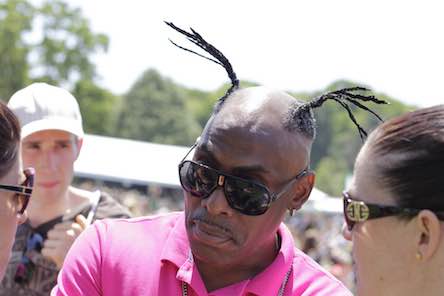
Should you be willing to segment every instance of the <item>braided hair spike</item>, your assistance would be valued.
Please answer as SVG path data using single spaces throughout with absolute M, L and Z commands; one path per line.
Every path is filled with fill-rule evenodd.
M 171 28 L 185 36 L 190 42 L 199 47 L 212 56 L 213 57 L 209 57 L 192 50 L 179 45 L 170 39 L 170 42 L 177 47 L 185 51 L 190 52 L 196 55 L 211 61 L 223 67 L 226 71 L 231 81 L 231 86 L 226 92 L 219 100 L 217 106 L 220 106 L 230 94 L 239 88 L 239 81 L 233 69 L 231 64 L 227 58 L 215 47 L 211 44 L 206 41 L 198 32 L 191 28 L 190 29 L 191 33 L 184 30 L 178 27 L 171 22 L 164 22 Z
M 360 101 L 371 102 L 378 104 L 389 104 L 388 102 L 379 99 L 372 95 L 365 95 L 358 92 L 366 92 L 371 91 L 370 89 L 358 86 L 356 87 L 345 88 L 323 94 L 304 104 L 296 104 L 290 109 L 288 118 L 286 120 L 286 127 L 291 130 L 300 129 L 300 121 L 304 114 L 306 114 L 308 110 L 312 110 L 320 107 L 328 100 L 334 100 L 346 110 L 350 118 L 357 128 L 362 141 L 367 136 L 367 132 L 361 126 L 357 121 L 350 106 L 353 105 L 374 115 L 378 120 L 383 121 L 383 119 L 375 112 L 360 102 Z M 314 131 L 307 134 L 314 139 Z

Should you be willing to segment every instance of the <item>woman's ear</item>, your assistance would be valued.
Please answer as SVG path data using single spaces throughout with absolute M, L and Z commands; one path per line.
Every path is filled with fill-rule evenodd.
M 418 234 L 417 242 L 417 252 L 415 255 L 418 260 L 428 260 L 432 259 L 434 254 L 438 250 L 440 242 L 442 238 L 441 225 L 439 220 L 433 212 L 429 210 L 422 210 L 417 216 L 417 236 Z
M 314 186 L 315 180 L 315 173 L 312 171 L 307 171 L 307 173 L 298 181 L 297 182 L 294 190 L 292 199 L 290 200 L 290 204 L 289 209 L 299 210 L 309 197 L 312 190 Z

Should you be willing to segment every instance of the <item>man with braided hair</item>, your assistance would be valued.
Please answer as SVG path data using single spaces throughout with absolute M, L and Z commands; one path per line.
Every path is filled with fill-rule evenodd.
M 153 217 L 98 222 L 84 232 L 74 244 L 59 275 L 58 283 L 51 295 L 306 295 L 352 295 L 341 283 L 306 255 L 295 248 L 291 233 L 282 222 L 288 210 L 291 214 L 306 202 L 314 185 L 315 175 L 309 168 L 311 146 L 315 136 L 315 124 L 311 109 L 318 107 L 328 99 L 337 101 L 348 110 L 354 122 L 356 122 L 347 103 L 364 106 L 358 100 L 380 101 L 372 97 L 357 94 L 361 89 L 346 89 L 326 94 L 308 103 L 299 102 L 284 92 L 263 87 L 240 89 L 238 80 L 227 59 L 196 32 L 189 33 L 168 23 L 173 28 L 185 35 L 194 43 L 214 57 L 209 59 L 223 66 L 228 72 L 232 85 L 225 95 L 217 102 L 201 136 L 179 164 L 179 176 L 184 191 L 185 211 Z M 362 136 L 366 132 L 358 125 Z

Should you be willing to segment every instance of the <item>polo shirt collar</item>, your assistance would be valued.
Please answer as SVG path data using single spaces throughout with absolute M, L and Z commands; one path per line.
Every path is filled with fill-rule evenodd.
M 183 212 L 178 216 L 178 218 L 175 222 L 175 224 L 169 234 L 166 241 L 161 254 L 161 262 L 169 261 L 174 264 L 178 267 L 182 266 L 188 259 L 189 252 L 190 248 L 186 230 L 185 227 L 185 216 Z
M 293 260 L 295 253 L 293 236 L 285 225 L 282 222 L 277 232 L 281 238 L 281 247 L 279 252 L 275 259 L 267 268 L 250 280 L 246 288 L 246 292 L 258 295 L 277 295 L 287 273 L 290 271 L 293 264 Z M 290 274 L 285 290 L 287 291 L 292 289 L 293 283 L 291 274 Z

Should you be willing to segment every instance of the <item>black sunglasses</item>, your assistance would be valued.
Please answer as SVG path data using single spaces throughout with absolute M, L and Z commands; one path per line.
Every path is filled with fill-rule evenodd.
M 264 214 L 273 202 L 281 197 L 290 187 L 294 182 L 306 174 L 307 170 L 305 169 L 299 173 L 286 184 L 282 190 L 276 193 L 271 193 L 266 186 L 254 181 L 227 174 L 203 164 L 188 160 L 183 160 L 179 165 L 179 176 L 181 184 L 184 190 L 196 197 L 203 199 L 208 198 L 218 186 L 222 187 L 227 201 L 230 207 L 238 211 L 243 214 L 254 216 Z M 196 145 L 196 143 L 187 154 L 184 159 Z
M 13 192 L 16 193 L 14 201 L 18 209 L 18 214 L 23 214 L 29 202 L 32 193 L 34 181 L 34 176 L 35 172 L 33 168 L 28 168 L 24 170 L 24 174 L 26 178 L 24 182 L 20 185 L 8 185 L 0 184 L 0 190 Z
M 420 211 L 425 209 L 406 208 L 394 206 L 389 206 L 365 203 L 365 202 L 352 199 L 347 192 L 343 192 L 343 206 L 344 216 L 347 227 L 350 232 L 356 223 L 378 218 L 400 215 L 413 216 L 417 215 Z M 444 212 L 437 212 L 433 211 L 437 216 L 439 220 L 444 220 Z

